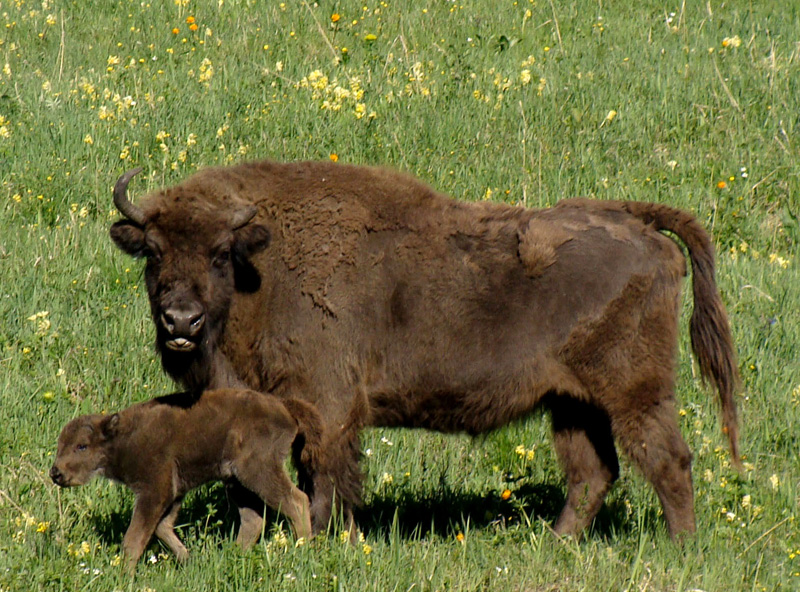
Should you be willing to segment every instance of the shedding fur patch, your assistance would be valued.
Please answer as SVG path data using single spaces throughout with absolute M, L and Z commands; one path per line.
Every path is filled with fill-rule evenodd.
M 328 284 L 336 268 L 343 264 L 354 264 L 353 254 L 357 252 L 356 244 L 364 236 L 369 217 L 366 211 L 356 203 L 343 203 L 331 196 L 321 199 L 305 200 L 301 203 L 285 202 L 277 205 L 283 210 L 270 212 L 280 223 L 282 256 L 289 269 L 296 270 L 300 277 L 302 291 L 310 296 L 315 304 L 334 317 L 336 313 L 327 297 Z
M 536 278 L 542 275 L 546 269 L 555 263 L 557 259 L 556 249 L 572 239 L 571 235 L 560 227 L 544 221 L 533 218 L 525 228 L 518 233 L 518 255 L 525 268 L 526 275 L 532 278 Z

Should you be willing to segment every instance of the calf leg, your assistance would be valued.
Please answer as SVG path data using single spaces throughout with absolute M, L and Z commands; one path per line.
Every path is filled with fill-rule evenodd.
M 246 488 L 240 483 L 234 481 L 231 485 L 229 490 L 232 499 L 236 505 L 239 511 L 240 521 L 239 531 L 236 541 L 243 549 L 247 549 L 256 543 L 262 533 L 263 527 L 264 501 L 256 494 Z
M 290 479 L 283 465 L 288 456 L 296 433 L 289 430 L 281 431 L 273 428 L 269 432 L 255 435 L 245 440 L 233 467 L 234 475 L 241 485 L 257 495 L 270 507 L 281 512 L 289 518 L 296 536 L 309 538 L 312 534 L 308 496 L 297 488 Z M 252 523 L 254 519 L 246 516 L 245 520 Z
M 681 534 L 696 532 L 693 504 L 693 492 L 691 474 L 691 453 L 680 433 L 677 421 L 677 414 L 671 397 L 654 397 L 651 392 L 636 394 L 636 399 L 654 401 L 646 410 L 638 410 L 634 406 L 620 423 L 622 427 L 618 436 L 618 440 L 629 456 L 653 485 L 661 502 L 671 537 L 676 540 Z
M 596 516 L 612 483 L 619 477 L 619 466 L 613 440 L 610 421 L 607 414 L 600 408 L 567 396 L 557 395 L 552 398 L 549 406 L 551 410 L 555 448 L 567 478 L 568 486 L 566 503 L 554 527 L 555 532 L 560 535 L 578 535 Z
M 156 492 L 146 492 L 137 496 L 131 521 L 123 540 L 123 553 L 125 557 L 125 569 L 130 573 L 134 572 L 137 563 L 145 548 L 165 514 L 166 510 L 170 507 L 171 501 L 165 496 L 160 495 Z
M 158 524 L 155 531 L 156 536 L 165 543 L 168 547 L 175 555 L 178 561 L 185 561 L 188 557 L 188 552 L 186 548 L 177 536 L 174 530 L 174 524 L 181 506 L 181 499 L 174 501 L 167 512 Z
M 282 513 L 289 518 L 296 537 L 311 537 L 310 511 L 308 497 L 293 484 L 280 462 L 274 459 L 267 463 L 254 457 L 239 466 L 236 475 L 237 479 L 248 489 L 258 494 L 268 506 Z M 251 516 L 247 520 L 254 521 Z

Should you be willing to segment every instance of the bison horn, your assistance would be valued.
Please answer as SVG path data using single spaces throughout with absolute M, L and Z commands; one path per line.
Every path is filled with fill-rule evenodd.
M 126 194 L 127 190 L 127 186 L 131 178 L 142 171 L 141 167 L 125 172 L 117 181 L 114 188 L 113 197 L 114 203 L 119 212 L 132 221 L 140 225 L 144 225 L 146 218 L 143 210 L 132 203 L 128 198 Z
M 257 214 L 257 207 L 250 205 L 245 207 L 234 213 L 231 219 L 231 225 L 234 230 L 240 228 L 249 222 Z

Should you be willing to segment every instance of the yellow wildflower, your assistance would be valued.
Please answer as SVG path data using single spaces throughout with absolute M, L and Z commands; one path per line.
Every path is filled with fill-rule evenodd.
M 731 37 L 725 37 L 722 42 L 722 46 L 726 48 L 731 47 L 736 48 L 740 47 L 742 42 L 741 38 L 737 35 Z
M 98 113 L 98 117 L 102 120 L 109 120 L 114 119 L 114 112 L 104 105 L 99 108 Z
M 10 125 L 10 121 L 1 115 L 0 116 L 0 137 L 4 138 L 8 138 L 11 136 L 12 132 Z
M 199 68 L 200 72 L 198 79 L 201 82 L 207 82 L 213 77 L 214 71 L 212 63 L 210 59 L 204 58 Z

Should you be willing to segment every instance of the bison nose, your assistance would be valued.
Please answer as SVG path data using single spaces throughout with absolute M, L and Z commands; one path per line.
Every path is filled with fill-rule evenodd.
M 203 327 L 205 320 L 204 311 L 193 309 L 186 310 L 182 309 L 168 309 L 161 313 L 161 323 L 170 335 L 189 337 L 193 337 L 197 335 Z
M 50 470 L 49 474 L 51 478 L 54 483 L 60 485 L 63 481 L 63 476 L 60 470 L 54 465 Z

